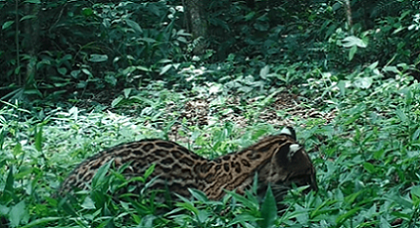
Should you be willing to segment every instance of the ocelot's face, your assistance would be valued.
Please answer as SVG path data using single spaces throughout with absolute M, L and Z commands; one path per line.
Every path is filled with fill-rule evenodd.
M 273 157 L 270 164 L 263 169 L 261 174 L 266 175 L 267 180 L 266 185 L 270 184 L 277 201 L 281 201 L 283 197 L 293 185 L 300 186 L 310 186 L 305 192 L 306 193 L 312 190 L 317 191 L 318 189 L 316 178 L 316 173 L 310 158 L 301 146 L 297 144 L 286 144 L 278 148 Z
M 318 191 L 318 188 L 316 180 L 316 172 L 311 160 L 308 155 L 303 148 L 299 148 L 299 150 L 294 153 L 290 158 L 288 166 L 288 170 L 290 171 L 288 179 L 289 183 L 294 183 L 298 186 L 303 186 L 308 185 L 309 187 L 307 191 L 311 190 Z

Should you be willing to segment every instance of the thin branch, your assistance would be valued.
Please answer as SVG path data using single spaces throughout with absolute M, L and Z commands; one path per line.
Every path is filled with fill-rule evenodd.
M 15 66 L 19 69 L 19 73 L 17 76 L 19 86 L 20 85 L 22 85 L 22 80 L 20 72 L 20 58 L 19 51 L 20 47 L 19 42 L 19 16 L 18 12 L 19 0 L 16 0 L 15 3 L 15 21 L 16 25 L 15 27 L 16 29 L 15 34 L 16 52 L 16 56 L 17 66 Z

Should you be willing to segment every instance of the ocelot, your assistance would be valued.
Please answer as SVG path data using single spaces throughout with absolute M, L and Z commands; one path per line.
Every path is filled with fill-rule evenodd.
M 312 190 L 317 190 L 317 186 L 313 164 L 301 145 L 296 142 L 295 131 L 291 128 L 287 127 L 278 135 L 266 137 L 257 143 L 239 152 L 224 155 L 213 160 L 209 160 L 199 156 L 182 146 L 174 142 L 156 139 L 150 139 L 118 145 L 93 156 L 87 159 L 77 166 L 62 184 L 59 191 L 61 195 L 71 191 L 75 188 L 85 189 L 91 182 L 94 175 L 100 167 L 113 159 L 113 167 L 118 168 L 125 164 L 129 166 L 122 172 L 126 178 L 141 176 L 150 165 L 155 164 L 154 170 L 149 178 L 158 177 L 151 185 L 150 189 L 167 189 L 171 192 L 186 197 L 190 195 L 188 188 L 193 188 L 203 191 L 209 199 L 218 200 L 225 194 L 225 190 L 234 190 L 238 193 L 242 194 L 253 185 L 254 178 L 258 176 L 258 194 L 264 194 L 269 183 L 277 202 L 281 201 L 283 196 L 291 186 L 292 181 L 298 186 L 309 185 Z

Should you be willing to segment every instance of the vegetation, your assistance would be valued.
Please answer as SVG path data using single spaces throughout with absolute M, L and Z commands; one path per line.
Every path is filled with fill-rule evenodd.
M 420 227 L 420 2 L 411 0 L 280 1 L 202 1 L 206 18 L 206 37 L 193 37 L 187 11 L 179 0 L 143 1 L 0 0 L 0 219 L 0 227 L 349 227 Z M 176 141 L 204 156 L 211 157 L 236 151 L 257 141 L 261 137 L 278 132 L 285 125 L 294 125 L 299 138 L 312 158 L 317 171 L 319 191 L 303 195 L 303 188 L 292 189 L 283 203 L 289 207 L 278 212 L 271 191 L 261 202 L 251 191 L 246 196 L 230 193 L 221 201 L 210 201 L 202 193 L 192 190 L 193 199 L 183 199 L 172 208 L 154 201 L 153 193 L 147 192 L 119 201 L 114 200 L 110 193 L 124 183 L 117 170 L 106 176 L 109 167 L 104 167 L 97 175 L 91 190 L 78 193 L 74 200 L 65 200 L 55 195 L 60 183 L 79 162 L 105 148 L 122 143 L 147 138 L 163 138 Z

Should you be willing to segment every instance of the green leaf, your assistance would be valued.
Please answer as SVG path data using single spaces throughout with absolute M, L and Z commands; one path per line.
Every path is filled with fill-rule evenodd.
M 379 63 L 378 61 L 377 61 L 373 63 L 366 68 L 373 70 L 376 69 Z
M 252 17 L 253 19 L 256 14 L 256 13 L 257 12 L 253 11 L 244 16 L 245 21 L 248 21 L 252 19 Z
M 58 68 L 57 70 L 60 74 L 64 76 L 65 74 L 66 76 L 67 70 L 67 69 L 63 67 Z
M 416 208 L 418 208 L 420 204 L 420 197 L 414 194 L 411 194 L 412 202 L 413 202 L 413 206 Z
M 255 209 L 258 208 L 259 205 L 256 203 L 248 199 L 242 195 L 239 194 L 232 191 L 227 191 L 228 194 L 232 196 L 232 198 L 241 203 L 246 207 L 251 209 Z
M 420 198 L 420 185 L 416 185 L 418 186 L 413 186 L 410 191 L 411 193 L 411 194 L 415 195 Z
M 22 150 L 22 145 L 18 142 L 13 149 L 13 155 L 17 156 L 17 155 L 21 154 Z
M 201 202 L 207 202 L 209 201 L 206 195 L 202 192 L 198 190 L 194 189 L 188 189 L 192 196 L 196 199 Z
M 414 141 L 419 140 L 420 130 L 420 126 L 414 133 L 412 137 L 413 142 Z
M 82 208 L 90 210 L 90 209 L 92 210 L 96 209 L 95 205 L 93 201 L 90 197 L 86 197 L 84 200 L 84 201 L 81 206 Z
M 156 43 L 156 40 L 152 38 L 146 37 L 141 37 L 143 38 L 139 38 L 139 40 L 142 40 L 148 43 Z
M 106 82 L 115 87 L 117 83 L 117 80 L 114 76 L 110 75 L 106 75 L 104 79 L 105 79 Z
M 132 20 L 128 19 L 124 20 L 126 21 L 127 25 L 133 29 L 136 33 L 141 33 L 143 32 L 139 24 L 136 22 Z
M 94 76 L 92 74 L 88 69 L 84 68 L 82 70 L 83 74 L 84 73 L 90 77 Z
M 365 48 L 367 47 L 367 43 L 366 43 L 361 39 L 357 37 L 353 36 L 348 36 L 350 37 L 347 37 L 342 40 L 344 48 L 345 47 L 358 47 Z
M 369 77 L 359 77 L 361 78 L 357 78 L 354 82 L 353 85 L 357 88 L 366 89 L 371 87 L 373 83 L 373 79 Z
M 262 228 L 266 228 L 270 227 L 274 225 L 274 222 L 277 216 L 277 210 L 276 201 L 273 195 L 271 188 L 271 186 L 268 186 L 266 194 L 264 198 L 264 201 L 261 207 L 261 215 L 263 219 L 264 220 L 260 221 L 260 225 Z
M 17 204 L 12 207 L 9 213 L 10 225 L 11 223 L 12 227 L 17 227 L 19 224 L 24 223 L 25 223 L 26 217 L 28 217 L 29 216 L 27 211 L 25 202 L 22 200 Z
M 355 214 L 362 208 L 359 207 L 357 207 L 352 209 L 348 211 L 346 212 L 348 213 L 341 214 L 341 215 L 337 217 L 336 222 L 336 223 L 340 225 L 345 221 Z M 339 227 L 338 225 L 337 227 Z
M 395 226 L 391 226 L 386 219 L 381 216 L 380 217 L 380 222 L 379 227 L 382 228 L 390 228 Z
M 371 174 L 376 172 L 375 166 L 372 164 L 368 162 L 364 162 L 366 163 L 363 163 L 363 166 L 365 169 L 366 170 L 370 173 L 371 173 Z
M 118 97 L 114 99 L 111 103 L 111 105 L 113 108 L 117 106 L 124 98 L 122 96 L 118 96 Z
M 11 26 L 14 22 L 15 21 L 7 21 L 2 25 L 2 29 L 4 30 Z
M 181 207 L 191 212 L 192 212 L 196 215 L 198 215 L 198 209 L 195 207 L 194 206 L 191 202 L 180 202 L 176 203 L 176 205 L 177 207 Z
M 408 118 L 404 112 L 400 109 L 397 109 L 396 112 L 396 114 L 398 117 L 402 122 L 406 122 L 408 119 Z
M 199 210 L 197 216 L 197 220 L 201 223 L 205 223 L 208 219 L 211 214 L 205 210 Z
M 352 60 L 353 59 L 355 54 L 357 51 L 357 46 L 354 46 L 350 48 L 349 55 L 349 60 Z
M 15 74 L 19 74 L 20 72 L 21 66 L 19 66 L 15 68 L 14 73 Z
M 346 87 L 345 89 L 346 82 L 342 80 L 340 80 L 337 85 L 337 86 L 340 90 L 340 94 L 341 96 L 345 96 L 346 92 Z
M 268 23 L 264 21 L 257 20 L 256 24 L 255 22 L 253 26 L 256 30 L 263 31 L 268 31 L 269 27 L 269 23 Z
M 19 20 L 22 21 L 30 19 L 37 18 L 37 16 L 35 15 L 27 15 L 23 17 Z
M 385 149 L 381 149 L 373 153 L 373 157 L 376 159 L 382 159 L 386 151 Z
M 147 179 L 153 172 L 155 168 L 155 165 L 157 164 L 153 163 L 145 172 L 144 174 L 144 178 Z
M 126 98 L 128 98 L 132 90 L 131 88 L 127 88 L 123 90 L 124 96 Z
M 37 151 L 42 151 L 42 129 L 43 129 L 42 125 L 41 125 L 36 128 L 35 137 L 35 147 Z
M 328 211 L 331 211 L 336 210 L 329 207 L 327 206 L 329 206 L 336 203 L 338 201 L 334 199 L 329 199 L 321 203 L 316 209 L 311 212 L 310 217 L 315 217 L 321 214 L 323 214 Z
M 143 66 L 136 66 L 136 69 L 139 70 L 147 72 L 151 72 L 151 69 L 148 68 Z
M 13 165 L 9 167 L 9 170 L 6 181 L 6 185 L 4 187 L 4 194 L 2 195 L 0 195 L 0 199 L 4 202 L 6 202 L 13 197 L 14 197 L 14 178 L 13 171 L 14 167 Z
M 144 187 L 141 189 L 141 193 L 142 195 L 146 193 L 145 192 L 154 182 L 155 184 L 155 181 L 159 179 L 159 175 L 158 175 L 154 177 L 150 180 L 146 182 Z M 146 181 L 146 178 L 143 178 L 143 182 L 144 180 L 143 184 Z M 182 200 L 182 198 L 180 195 L 179 198 L 180 196 Z M 146 176 L 145 174 L 144 176 Z
M 82 14 L 87 17 L 94 15 L 93 14 L 93 10 L 90 8 L 85 8 L 82 10 Z
M 161 68 L 161 70 L 159 74 L 162 75 L 166 73 L 166 72 L 172 68 L 172 64 L 169 64 L 165 65 L 165 66 Z
M 112 164 L 114 160 L 112 159 L 105 164 L 100 167 L 97 172 L 92 179 L 92 185 L 91 183 L 92 189 L 96 188 L 101 185 L 101 184 L 105 182 L 105 177 L 109 170 L 111 165 Z
M 85 88 L 86 87 L 88 83 L 85 81 L 79 81 L 81 82 L 77 83 L 76 88 Z
M 106 55 L 95 54 L 91 54 L 89 60 L 91 62 L 103 62 L 108 60 L 108 56 Z
M 260 71 L 260 77 L 264 79 L 266 79 L 270 69 L 271 68 L 267 65 L 263 67 Z
M 77 79 L 78 79 L 81 71 L 79 70 L 75 70 L 71 71 L 70 75 L 74 78 Z
M 39 95 L 37 96 L 42 97 L 42 93 L 38 90 L 40 89 L 25 89 L 24 93 L 27 95 Z
M 239 224 L 244 224 L 251 222 L 255 222 L 259 220 L 260 219 L 255 216 L 250 215 L 250 214 L 243 213 L 235 216 L 233 220 L 229 221 L 229 223 L 224 227 L 246 227 L 248 226 L 234 226 L 232 225 Z M 248 227 L 255 227 L 249 225 Z
M 188 40 L 184 37 L 178 37 L 177 40 L 183 43 L 188 43 Z
M 48 224 L 50 222 L 62 220 L 64 218 L 60 217 L 47 217 L 43 218 L 37 219 L 24 226 L 20 227 L 23 228 L 40 227 L 46 227 L 44 226 L 40 226 L 38 225 L 45 224 L 45 225 Z
M 41 4 L 41 1 L 39 0 L 27 0 L 23 3 L 30 3 L 37 4 Z

